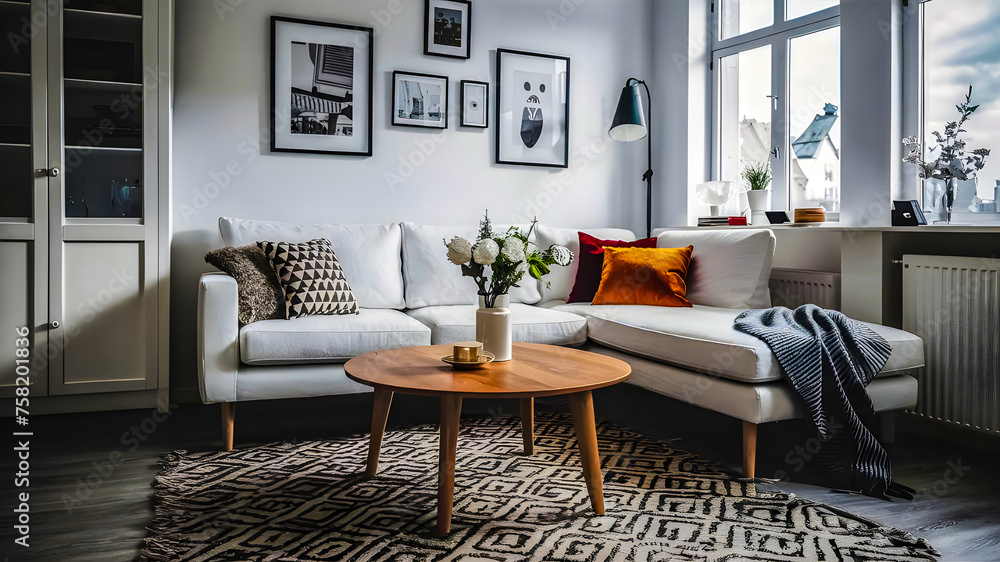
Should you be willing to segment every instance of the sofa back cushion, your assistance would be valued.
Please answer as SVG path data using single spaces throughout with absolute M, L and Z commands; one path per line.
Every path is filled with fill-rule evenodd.
M 635 234 L 629 230 L 614 228 L 607 228 L 579 229 L 547 227 L 539 224 L 535 229 L 538 246 L 542 249 L 546 249 L 553 244 L 563 245 L 570 249 L 576 257 L 580 255 L 579 232 L 583 232 L 598 239 L 632 241 L 636 239 Z M 551 266 L 549 274 L 545 276 L 544 280 L 550 282 L 547 288 L 544 283 L 540 285 L 541 303 L 557 300 L 566 301 L 573 288 L 579 266 L 577 258 L 567 267 Z
M 298 243 L 317 238 L 325 238 L 331 241 L 347 281 L 353 290 L 359 306 L 365 308 L 403 309 L 405 305 L 404 298 L 401 257 L 402 235 L 398 224 L 369 225 L 300 224 L 224 217 L 219 220 L 221 234 L 227 246 L 241 246 L 265 240 Z
M 775 245 L 775 236 L 770 230 L 744 229 L 694 230 L 665 230 L 658 235 L 657 246 L 661 248 L 680 248 L 690 245 L 694 246 L 691 264 L 687 278 L 687 298 L 692 304 L 727 308 L 766 308 L 771 306 L 768 286 Z
M 432 226 L 403 223 L 403 271 L 405 282 L 405 297 L 406 307 L 412 309 L 430 306 L 476 304 L 478 300 L 476 284 L 472 278 L 462 276 L 460 267 L 447 260 L 445 242 L 458 235 L 474 242 L 478 232 L 478 226 Z M 526 274 L 520 283 L 520 287 L 511 289 L 510 301 L 534 305 L 540 298 L 537 282 Z M 506 231 L 510 225 L 494 225 L 493 230 L 498 233 Z M 516 225 L 525 230 L 527 225 Z

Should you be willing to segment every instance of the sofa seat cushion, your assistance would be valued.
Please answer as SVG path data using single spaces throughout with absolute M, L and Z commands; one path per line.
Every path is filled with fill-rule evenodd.
M 514 341 L 532 343 L 558 345 L 579 345 L 587 340 L 587 321 L 584 317 L 571 313 L 516 303 L 512 303 L 510 307 L 512 318 L 512 335 Z M 407 311 L 408 314 L 431 329 L 431 341 L 433 345 L 475 340 L 475 318 L 477 306 L 473 305 L 447 305 L 443 306 L 431 306 Z
M 733 329 L 734 320 L 743 310 L 695 305 L 691 308 L 673 308 L 631 305 L 612 305 L 596 306 L 577 303 L 548 305 L 552 309 L 588 317 L 588 334 L 591 340 L 602 345 L 698 372 L 738 381 L 755 383 L 779 380 L 784 377 L 782 370 L 771 350 L 763 341 Z M 903 372 L 922 366 L 924 362 L 922 340 L 913 334 L 885 326 L 866 324 L 892 344 L 892 353 L 880 375 Z
M 309 316 L 285 320 L 268 320 L 247 325 L 240 330 L 240 356 L 243 363 L 253 365 L 307 364 L 312 363 L 342 363 L 357 355 L 375 351 L 410 346 L 429 345 L 431 332 L 426 326 L 401 312 L 389 309 L 361 309 L 358 315 L 324 316 Z

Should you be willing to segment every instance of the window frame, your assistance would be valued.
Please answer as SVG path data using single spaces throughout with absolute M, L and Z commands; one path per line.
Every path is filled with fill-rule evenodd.
M 722 58 L 768 45 L 771 49 L 771 91 L 778 96 L 777 103 L 772 106 L 771 147 L 779 150 L 778 158 L 771 156 L 772 180 L 771 208 L 786 209 L 790 204 L 789 165 L 788 155 L 790 148 L 790 142 L 787 127 L 789 119 L 788 106 L 789 88 L 788 79 L 790 71 L 788 56 L 789 44 L 792 39 L 840 26 L 840 4 L 790 20 L 785 20 L 787 0 L 774 0 L 773 25 L 721 40 L 724 12 L 721 1 L 708 0 L 712 3 L 713 38 L 710 53 L 712 81 L 711 90 L 712 123 L 711 168 L 711 177 L 716 180 L 721 179 L 722 167 L 722 145 L 723 141 L 721 113 L 722 101 Z M 839 220 L 839 213 L 827 213 L 827 219 L 831 221 Z
M 923 91 L 924 73 L 924 42 L 923 38 L 924 16 L 923 4 L 929 0 L 911 0 L 902 9 L 902 74 L 902 136 L 916 135 L 923 145 L 925 138 L 925 103 Z M 893 200 L 917 200 L 922 208 L 924 204 L 923 197 L 922 181 L 919 176 L 917 167 L 900 161 L 900 186 L 894 186 L 892 196 Z
M 926 159 L 928 150 L 926 118 L 927 114 L 925 88 L 925 51 L 926 47 L 925 36 L 926 17 L 924 6 L 933 0 L 909 0 L 902 6 L 902 21 L 901 28 L 903 48 L 902 53 L 902 136 L 916 135 L 920 142 Z M 929 222 L 944 221 L 945 213 L 925 210 L 924 191 L 924 180 L 920 179 L 917 166 L 901 162 L 900 185 L 893 187 L 892 198 L 896 200 L 917 200 Z M 958 222 L 966 226 L 992 228 L 997 227 L 999 215 L 976 216 L 972 213 L 963 213 Z

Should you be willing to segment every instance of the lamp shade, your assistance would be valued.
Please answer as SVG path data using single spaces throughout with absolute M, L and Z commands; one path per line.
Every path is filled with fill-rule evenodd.
M 648 131 L 641 103 L 638 83 L 626 86 L 622 90 L 609 134 L 615 141 L 631 142 L 646 137 Z

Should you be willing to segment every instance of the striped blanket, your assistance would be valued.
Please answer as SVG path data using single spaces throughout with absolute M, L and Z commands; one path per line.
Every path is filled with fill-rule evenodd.
M 875 422 L 874 408 L 865 388 L 886 363 L 891 352 L 891 345 L 867 326 L 840 313 L 808 304 L 793 311 L 783 307 L 742 312 L 735 320 L 735 329 L 759 338 L 771 348 L 791 385 L 802 398 L 823 445 L 816 457 L 817 464 L 829 470 L 837 482 L 831 482 L 832 487 L 846 489 L 885 499 L 890 495 L 910 499 L 914 490 L 892 482 L 891 459 L 870 430 Z

